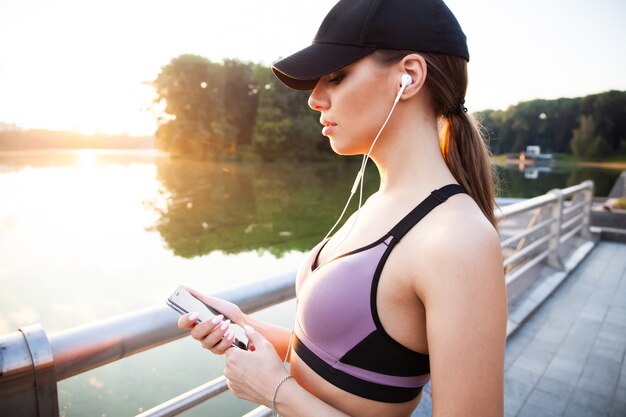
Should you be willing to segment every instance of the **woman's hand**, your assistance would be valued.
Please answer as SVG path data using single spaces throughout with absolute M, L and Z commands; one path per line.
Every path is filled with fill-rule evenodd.
M 185 330 L 190 330 L 193 338 L 201 342 L 202 346 L 214 353 L 219 355 L 224 354 L 227 349 L 231 347 L 234 338 L 234 334 L 230 329 L 231 321 L 228 319 L 224 320 L 224 315 L 240 324 L 246 317 L 236 305 L 216 297 L 206 296 L 192 289 L 185 287 L 193 296 L 222 313 L 211 320 L 205 321 L 201 323 L 197 323 L 198 316 L 197 312 L 191 312 L 180 317 L 178 321 L 178 327 Z
M 234 334 L 229 332 L 230 320 L 223 320 L 224 316 L 222 315 L 215 316 L 212 320 L 199 323 L 195 322 L 199 317 L 198 313 L 192 312 L 181 316 L 178 321 L 178 327 L 185 330 L 190 330 L 193 338 L 201 342 L 202 346 L 214 353 L 219 355 L 223 354 L 231 345 L 234 338 Z
M 246 335 L 256 349 L 246 351 L 236 348 L 227 349 L 226 354 L 227 361 L 224 372 L 229 388 L 239 398 L 261 404 L 271 408 L 275 388 L 282 379 L 289 375 L 272 344 L 259 333 L 249 326 L 244 326 Z M 284 382 L 293 384 L 293 380 Z
M 237 305 L 217 297 L 202 294 L 189 287 L 185 287 L 190 294 L 204 303 L 210 306 L 229 319 L 234 323 L 236 323 L 242 326 L 245 324 L 246 317 Z

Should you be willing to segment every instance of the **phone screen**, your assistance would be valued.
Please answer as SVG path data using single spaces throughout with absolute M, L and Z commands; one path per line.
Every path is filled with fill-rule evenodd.
M 179 286 L 167 299 L 167 304 L 181 315 L 186 313 L 195 312 L 199 313 L 198 323 L 211 319 L 215 316 L 221 314 L 216 310 L 199 300 L 186 290 L 183 286 Z M 245 333 L 241 327 L 232 322 L 229 329 L 235 333 L 235 337 L 233 340 L 233 346 L 246 350 L 247 348 L 247 340 L 245 336 Z

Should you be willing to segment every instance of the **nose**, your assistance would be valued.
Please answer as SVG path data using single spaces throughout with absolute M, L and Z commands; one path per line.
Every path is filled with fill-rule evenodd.
M 329 100 L 327 94 L 322 90 L 324 90 L 319 81 L 311 93 L 308 100 L 308 104 L 311 109 L 318 111 L 323 111 L 329 108 Z

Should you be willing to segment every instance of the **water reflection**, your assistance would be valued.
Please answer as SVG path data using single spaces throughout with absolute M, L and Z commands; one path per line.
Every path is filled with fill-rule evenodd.
M 592 180 L 595 184 L 595 196 L 607 196 L 621 171 L 619 170 L 592 168 L 588 167 L 548 165 L 544 166 L 515 166 L 497 166 L 496 173 L 500 187 L 499 197 L 531 198 L 545 193 L 555 188 L 564 188 L 578 184 L 586 180 Z
M 216 251 L 233 254 L 247 251 L 267 252 L 278 257 L 291 250 L 305 251 L 314 246 L 335 221 L 347 196 L 357 166 L 351 163 L 304 165 L 248 165 L 239 163 L 221 164 L 163 158 L 156 162 L 157 178 L 161 186 L 158 198 L 146 202 L 156 214 L 157 219 L 151 229 L 159 232 L 166 244 L 179 257 L 192 258 Z M 499 197 L 534 197 L 555 188 L 564 188 L 592 178 L 596 184 L 596 195 L 607 195 L 612 185 L 619 175 L 619 171 L 587 168 L 560 168 L 552 166 L 525 166 L 521 172 L 515 167 L 498 167 L 498 174 L 501 184 Z M 366 195 L 375 190 L 379 178 L 375 169 L 371 169 L 366 176 Z
M 551 167 L 547 166 L 534 166 L 530 167 L 526 167 L 523 169 L 524 177 L 524 178 L 528 179 L 532 179 L 534 180 L 539 178 L 539 174 L 542 173 L 548 173 L 552 171 Z
M 354 164 L 290 165 L 255 166 L 242 164 L 210 164 L 184 160 L 157 162 L 157 177 L 162 186 L 159 198 L 149 202 L 159 216 L 153 228 L 159 232 L 167 244 L 180 257 L 191 258 L 218 250 L 227 253 L 237 253 L 250 250 L 267 251 L 278 257 L 290 250 L 303 251 L 310 249 L 334 223 L 348 195 L 353 176 L 359 167 Z M 369 193 L 377 184 L 377 174 L 371 170 L 366 176 L 366 189 Z

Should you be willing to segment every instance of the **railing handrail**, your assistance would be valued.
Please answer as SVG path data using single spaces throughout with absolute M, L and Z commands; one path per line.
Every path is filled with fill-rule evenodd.
M 553 195 L 548 194 L 544 194 L 527 200 L 502 207 L 496 210 L 496 220 L 499 221 L 516 214 L 520 214 L 533 209 L 550 204 L 555 202 L 557 198 Z
M 176 323 L 178 316 L 164 304 L 127 313 L 88 324 L 53 333 L 46 339 L 43 330 L 32 329 L 30 333 L 24 328 L 17 332 L 0 337 L 0 344 L 8 340 L 17 352 L 29 351 L 32 358 L 37 358 L 36 350 L 51 351 L 56 382 L 95 368 L 183 337 L 188 333 L 177 328 Z M 558 249 L 558 244 L 589 226 L 588 218 L 574 228 L 567 230 L 572 220 L 562 225 L 563 202 L 578 193 L 584 192 L 586 205 L 572 204 L 569 211 L 573 213 L 582 208 L 582 213 L 574 216 L 589 215 L 594 184 L 590 180 L 577 185 L 502 207 L 495 212 L 498 220 L 546 206 L 553 206 L 551 219 L 507 238 L 506 242 L 514 242 L 544 228 L 551 228 L 546 235 L 511 255 L 504 264 L 508 265 L 522 259 L 549 240 L 551 246 L 547 250 L 535 255 L 520 268 L 506 277 L 508 285 L 528 269 L 547 257 L 553 260 L 558 258 L 554 244 Z M 291 299 L 295 297 L 295 271 L 284 275 L 216 293 L 215 295 L 239 305 L 243 312 L 251 313 Z M 143 417 L 170 416 L 179 413 L 221 393 L 227 389 L 222 376 L 139 415 Z M 49 368 L 43 373 L 30 364 L 33 369 L 29 369 L 28 364 L 17 361 L 7 362 L 11 368 L 7 371 L 7 365 L 0 369 L 0 411 L 2 411 L 3 391 L 8 384 L 19 383 L 32 390 L 33 381 L 28 376 L 29 372 L 35 375 L 50 375 Z M 34 334 L 30 338 L 42 346 L 33 346 L 26 334 Z M 249 415 L 267 415 L 266 410 L 260 410 Z M 49 394 L 56 396 L 56 389 L 52 389 Z M 553 204 L 561 202 L 555 210 Z
M 507 205 L 496 210 L 496 219 L 500 221 L 507 217 L 525 212 L 542 206 L 556 202 L 558 198 L 554 195 L 549 193 L 522 201 L 508 205 Z M 588 180 L 576 185 L 560 190 L 564 198 L 568 198 L 579 192 L 587 190 L 593 190 L 594 185 L 593 181 Z
M 162 306 L 146 308 L 51 334 L 49 338 L 55 360 L 55 371 L 59 381 L 78 374 L 186 336 L 188 332 L 179 329 L 176 324 L 178 316 L 172 309 L 166 306 L 164 301 Z M 281 276 L 216 293 L 216 296 L 236 304 L 246 313 L 252 313 L 293 298 L 295 294 L 294 282 L 295 271 Z

